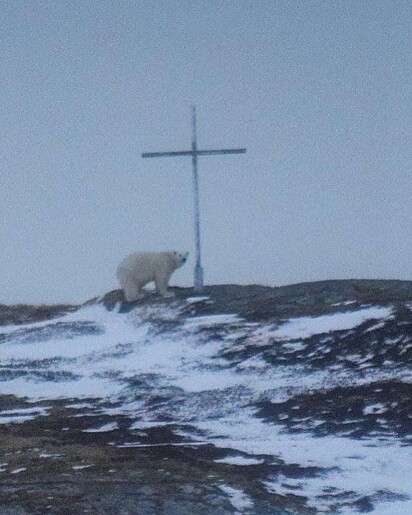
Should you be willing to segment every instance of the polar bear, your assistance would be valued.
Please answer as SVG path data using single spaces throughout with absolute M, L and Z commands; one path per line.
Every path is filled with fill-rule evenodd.
M 124 292 L 126 300 L 129 302 L 143 298 L 142 287 L 154 280 L 157 293 L 165 298 L 174 297 L 173 293 L 167 291 L 169 280 L 174 271 L 185 263 L 189 253 L 182 253 L 175 251 L 163 251 L 161 252 L 136 252 L 124 258 L 119 265 L 117 269 L 117 278 Z

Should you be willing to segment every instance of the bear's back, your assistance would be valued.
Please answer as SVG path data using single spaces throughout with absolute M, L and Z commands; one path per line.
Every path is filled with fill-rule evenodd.
M 152 252 L 143 252 L 137 251 L 130 254 L 123 259 L 118 266 L 118 270 L 129 270 L 139 268 L 146 268 L 151 266 L 155 260 L 157 261 L 156 253 Z

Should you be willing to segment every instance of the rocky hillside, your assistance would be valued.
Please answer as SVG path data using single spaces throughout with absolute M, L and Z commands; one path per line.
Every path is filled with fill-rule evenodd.
M 190 289 L 174 288 L 175 299 L 165 301 L 152 294 L 143 302 L 127 304 L 118 290 L 79 306 L 0 306 L 0 498 L 0 512 L 17 514 L 50 513 L 69 513 L 130 514 L 277 514 L 369 512 L 395 514 L 412 513 L 412 281 L 322 281 L 281 287 L 223 285 L 206 287 L 200 296 Z

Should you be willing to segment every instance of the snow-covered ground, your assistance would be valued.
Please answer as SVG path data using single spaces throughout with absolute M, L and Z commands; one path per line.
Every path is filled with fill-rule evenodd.
M 386 366 L 372 366 L 373 352 L 359 348 L 334 357 L 331 365 L 317 366 L 314 358 L 321 360 L 358 331 L 373 344 L 378 333 L 394 321 L 395 308 L 386 306 L 343 306 L 343 311 L 315 317 L 300 317 L 276 323 L 247 322 L 235 313 L 188 317 L 186 308 L 209 299 L 203 297 L 165 304 L 140 306 L 125 314 L 107 310 L 101 303 L 92 304 L 54 320 L 0 328 L 1 393 L 37 400 L 67 399 L 67 406 L 79 406 L 83 399 L 97 399 L 101 413 L 111 416 L 122 414 L 130 418 L 130 428 L 136 435 L 134 442 L 112 442 L 115 446 L 139 445 L 139 430 L 168 425 L 184 440 L 179 445 L 212 443 L 227 454 L 215 462 L 242 468 L 266 465 L 267 471 L 261 482 L 269 493 L 306 497 L 306 505 L 322 512 L 337 510 L 346 513 L 360 511 L 361 501 L 366 497 L 377 514 L 406 514 L 412 511 L 412 449 L 407 440 L 389 432 L 385 434 L 366 433 L 357 438 L 343 431 L 316 433 L 315 428 L 324 424 L 322 417 L 301 417 L 299 425 L 292 430 L 284 423 L 291 415 L 267 416 L 261 413 L 262 403 L 271 407 L 293 400 L 297 396 L 320 391 L 325 395 L 345 385 L 353 387 L 400 379 L 410 384 L 412 375 L 407 368 L 388 362 Z M 31 418 L 47 416 L 48 407 L 0 411 L 0 424 L 23 423 Z M 239 513 L 253 513 L 253 500 L 245 493 L 226 485 L 220 485 Z M 90 433 L 109 433 L 118 429 L 118 423 L 109 421 L 102 424 L 92 424 L 84 431 Z M 386 409 L 384 403 L 372 402 L 364 407 L 364 416 L 382 415 Z M 156 403 L 149 402 L 155 396 L 162 400 Z M 397 345 L 392 339 L 387 346 Z

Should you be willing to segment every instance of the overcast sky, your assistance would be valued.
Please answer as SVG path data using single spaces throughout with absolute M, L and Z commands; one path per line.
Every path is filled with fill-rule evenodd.
M 49 0 L 2 0 L 0 9 L 1 39 L 0 152 L 1 188 L 0 303 L 82 301 L 118 287 L 114 272 L 119 261 L 133 250 L 188 249 L 191 260 L 173 276 L 172 284 L 191 285 L 194 262 L 193 206 L 190 158 L 141 159 L 142 151 L 189 150 L 191 135 L 191 105 L 197 106 L 199 148 L 247 147 L 245 155 L 202 157 L 199 162 L 203 263 L 206 283 L 257 283 L 275 285 L 332 278 L 411 278 L 412 246 L 412 161 L 411 154 L 412 100 L 412 3 L 408 0 L 235 0 Z

